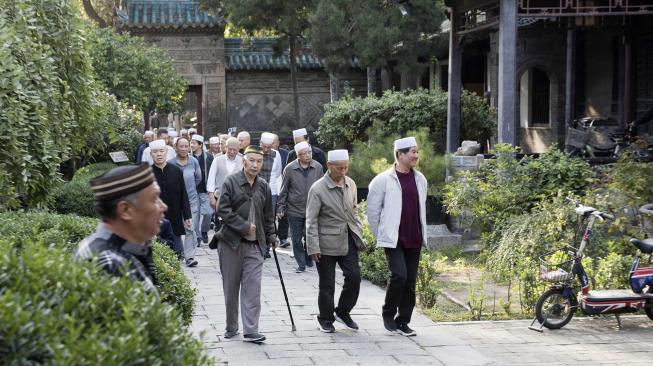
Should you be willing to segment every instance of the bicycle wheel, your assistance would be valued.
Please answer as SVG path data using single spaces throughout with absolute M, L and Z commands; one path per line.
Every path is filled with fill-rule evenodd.
M 571 297 L 568 299 L 563 298 L 563 289 L 554 288 L 546 291 L 541 295 L 536 304 L 535 312 L 538 322 L 548 329 L 559 329 L 566 325 L 572 318 L 577 307 L 576 300 Z

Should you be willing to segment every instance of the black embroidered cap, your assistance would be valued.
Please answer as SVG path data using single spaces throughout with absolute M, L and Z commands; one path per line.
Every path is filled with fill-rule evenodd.
M 151 167 L 146 162 L 139 165 L 130 165 L 117 167 L 91 180 L 90 184 L 97 201 L 107 201 L 128 195 L 132 193 L 137 192 L 145 188 L 154 182 L 155 178 Z

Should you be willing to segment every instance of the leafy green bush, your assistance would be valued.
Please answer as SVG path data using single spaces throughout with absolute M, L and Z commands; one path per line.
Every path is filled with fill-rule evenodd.
M 72 180 L 63 184 L 62 186 L 56 187 L 53 191 L 53 207 L 55 211 L 61 214 L 74 214 L 89 217 L 98 217 L 95 207 L 95 200 L 93 192 L 89 184 L 91 179 L 107 171 L 116 166 L 115 164 L 107 162 L 88 165 L 78 170 Z
M 45 247 L 42 242 L 25 241 L 20 250 L 4 239 L 0 243 L 0 364 L 46 364 L 113 365 L 141 364 L 150 365 L 207 365 L 211 363 L 201 344 L 183 324 L 176 309 L 160 301 L 156 296 L 146 293 L 142 286 L 127 279 L 107 276 L 92 263 L 75 262 L 63 248 Z
M 0 65 L 0 130 L 4 132 L 0 136 L 0 182 L 0 211 L 19 206 L 19 197 L 29 206 L 36 206 L 45 200 L 53 183 L 60 179 L 58 169 L 60 162 L 79 152 L 91 151 L 95 146 L 81 143 L 82 137 L 94 130 L 95 112 L 99 87 L 95 81 L 76 3 L 71 1 L 40 0 L 10 1 L 0 0 L 0 13 Z
M 393 141 L 401 137 L 397 134 L 392 134 L 385 136 L 381 130 L 378 120 L 368 131 L 369 138 L 368 142 L 355 141 L 351 158 L 348 175 L 355 181 L 358 187 L 367 187 L 372 179 L 378 174 L 390 168 L 394 164 Z M 408 131 L 406 135 L 415 136 L 418 142 L 420 159 L 416 168 L 427 177 L 429 194 L 434 195 L 438 193 L 444 183 L 445 171 L 445 159 L 443 155 L 436 155 L 433 148 L 428 129 L 422 128 L 416 131 Z
M 418 89 L 407 91 L 386 91 L 382 97 L 369 96 L 364 98 L 348 96 L 336 102 L 327 104 L 318 131 L 318 139 L 326 148 L 349 147 L 356 141 L 368 141 L 368 129 L 377 121 L 381 121 L 381 131 L 383 135 L 397 134 L 404 135 L 409 131 L 424 127 L 428 128 L 437 152 L 444 152 L 445 148 L 447 105 L 447 94 L 439 89 L 429 90 Z M 494 135 L 496 128 L 496 116 L 493 110 L 489 108 L 483 99 L 470 92 L 464 91 L 462 97 L 462 118 L 461 135 L 464 139 L 475 140 L 482 142 Z
M 189 279 L 185 276 L 179 260 L 175 252 L 167 246 L 155 241 L 153 248 L 153 257 L 156 274 L 155 283 L 161 294 L 162 300 L 168 303 L 176 305 L 180 312 L 185 325 L 191 324 L 194 311 L 195 299 L 196 290 L 191 285 Z
M 594 181 L 594 173 L 586 162 L 580 159 L 571 157 L 555 148 L 551 148 L 537 159 L 527 156 L 519 160 L 514 158 L 517 148 L 504 144 L 498 144 L 493 151 L 496 155 L 496 159 L 487 160 L 476 172 L 462 171 L 457 174 L 456 178 L 444 186 L 444 203 L 449 213 L 459 217 L 464 217 L 466 213 L 470 213 L 473 220 L 482 224 L 484 232 L 489 233 L 500 223 L 511 217 L 529 213 L 538 202 L 560 195 L 565 196 L 571 195 L 584 196 Z
M 40 242 L 52 248 L 61 248 L 68 252 L 74 251 L 81 240 L 92 233 L 98 224 L 98 220 L 90 218 L 71 215 L 64 215 L 35 211 L 25 212 L 18 211 L 0 213 L 0 238 L 10 243 L 17 248 L 22 248 L 26 242 Z M 164 301 L 177 306 L 185 324 L 190 324 L 193 315 L 195 291 L 186 277 L 173 251 L 165 245 L 156 243 L 153 247 L 153 257 L 155 268 L 155 282 Z

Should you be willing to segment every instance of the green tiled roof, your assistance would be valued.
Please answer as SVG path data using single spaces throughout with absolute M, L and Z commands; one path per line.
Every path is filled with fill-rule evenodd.
M 126 10 L 128 18 L 124 26 L 132 28 L 207 28 L 219 26 L 223 26 L 225 22 L 224 16 L 213 16 L 204 11 L 200 8 L 199 1 L 189 0 L 180 0 L 176 1 L 168 0 L 126 0 Z
M 277 40 L 274 38 L 255 38 L 250 45 L 243 45 L 243 40 L 239 38 L 226 38 L 224 42 L 225 46 L 226 70 L 288 70 L 290 66 L 289 50 L 285 50 L 282 55 L 275 55 L 273 47 Z M 303 46 L 298 53 L 300 53 L 296 58 L 298 68 L 303 69 L 322 69 L 323 65 L 320 59 L 314 55 L 310 47 Z M 356 68 L 361 68 L 356 59 L 351 61 L 351 67 Z

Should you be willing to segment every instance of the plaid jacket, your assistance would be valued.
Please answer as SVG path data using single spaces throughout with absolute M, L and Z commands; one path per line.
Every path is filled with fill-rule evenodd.
M 113 233 L 100 223 L 95 232 L 80 242 L 75 253 L 75 258 L 79 260 L 91 260 L 97 257 L 97 263 L 104 271 L 113 276 L 126 276 L 133 280 L 141 283 L 148 291 L 157 292 L 153 279 L 154 269 L 152 258 L 152 251 L 149 243 L 145 245 L 131 243 Z
M 264 155 L 263 160 L 263 164 L 259 173 L 259 177 L 263 179 L 268 183 L 270 183 L 270 180 L 273 166 L 276 155 L 276 151 L 272 150 L 269 153 Z

